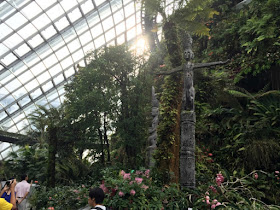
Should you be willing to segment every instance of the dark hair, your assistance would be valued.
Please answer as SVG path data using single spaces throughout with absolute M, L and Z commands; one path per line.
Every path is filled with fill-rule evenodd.
M 26 180 L 24 179 L 28 176 L 25 174 L 21 176 L 21 181 Z
M 96 204 L 102 204 L 105 196 L 104 191 L 100 188 L 97 187 L 93 189 L 90 189 L 89 193 L 89 197 L 92 199 L 92 198 L 96 198 L 95 199 Z

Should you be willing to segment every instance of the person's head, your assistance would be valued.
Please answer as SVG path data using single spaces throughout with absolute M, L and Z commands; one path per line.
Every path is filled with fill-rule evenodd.
M 24 174 L 21 176 L 21 181 L 26 180 L 27 182 L 28 178 L 28 175 Z
M 90 189 L 89 194 L 88 204 L 91 206 L 95 207 L 98 204 L 102 204 L 105 197 L 104 191 L 100 188 L 96 187 L 98 188 Z

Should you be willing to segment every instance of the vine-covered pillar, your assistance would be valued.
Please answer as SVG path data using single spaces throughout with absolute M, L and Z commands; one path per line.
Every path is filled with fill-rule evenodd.
M 169 76 L 165 77 L 163 91 L 160 100 L 160 121 L 158 133 L 158 147 L 156 157 L 158 167 L 163 176 L 165 182 L 172 181 L 179 182 L 179 167 L 180 139 L 180 112 L 181 106 L 182 84 L 181 73 L 177 73 Z M 176 67 L 182 64 L 182 55 L 180 46 L 180 42 L 177 33 L 177 29 L 175 23 L 170 20 L 164 23 L 163 32 L 165 37 L 165 41 L 169 56 L 169 59 L 172 65 L 172 67 Z

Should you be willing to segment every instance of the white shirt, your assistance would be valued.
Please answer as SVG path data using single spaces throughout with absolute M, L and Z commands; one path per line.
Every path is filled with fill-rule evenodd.
M 18 183 L 17 184 L 15 188 L 16 196 L 17 197 L 24 197 L 26 193 L 30 191 L 30 184 L 25 180 L 22 181 Z

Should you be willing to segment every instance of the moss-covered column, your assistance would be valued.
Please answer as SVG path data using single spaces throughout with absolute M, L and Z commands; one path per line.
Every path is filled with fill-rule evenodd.
M 156 164 L 160 172 L 163 174 L 163 181 L 166 182 L 172 181 L 179 182 L 179 164 L 180 142 L 180 111 L 181 107 L 182 85 L 181 73 L 178 73 L 165 77 L 163 91 L 160 100 L 160 122 L 158 132 L 158 149 L 156 155 L 155 154 Z M 179 39 L 177 35 L 177 29 L 175 23 L 171 21 L 168 21 L 164 24 L 163 31 L 165 38 L 166 46 L 168 51 L 169 57 L 171 63 L 173 68 L 180 66 L 182 63 L 182 56 Z M 170 177 L 170 173 L 171 174 L 175 175 Z

